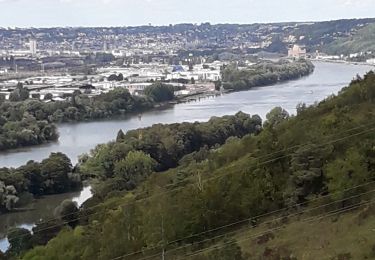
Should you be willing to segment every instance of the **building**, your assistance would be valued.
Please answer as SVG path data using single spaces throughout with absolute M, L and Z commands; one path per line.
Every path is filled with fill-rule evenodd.
M 307 55 L 306 48 L 303 46 L 298 45 L 294 44 L 293 47 L 288 50 L 288 57 L 293 58 L 306 58 L 306 53 Z
M 375 58 L 371 59 L 368 59 L 366 62 L 369 64 L 375 65 Z
M 37 52 L 37 44 L 36 40 L 30 40 L 29 43 L 29 50 L 32 56 L 35 56 Z
M 125 84 L 120 87 L 124 87 L 128 90 L 131 95 L 138 95 L 143 94 L 146 88 L 152 85 L 152 83 L 133 83 L 129 84 Z

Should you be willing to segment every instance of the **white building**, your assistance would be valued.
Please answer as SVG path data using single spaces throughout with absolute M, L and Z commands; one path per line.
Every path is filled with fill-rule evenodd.
M 29 49 L 32 56 L 35 56 L 37 53 L 37 44 L 36 40 L 30 40 L 29 43 Z
M 146 88 L 152 85 L 152 83 L 133 83 L 129 84 L 125 84 L 120 87 L 125 87 L 129 92 L 132 95 L 138 95 L 139 93 L 143 93 Z
M 193 79 L 197 81 L 217 81 L 221 79 L 221 75 L 219 70 L 199 69 L 201 70 L 187 71 L 182 71 L 174 72 L 170 73 L 167 77 L 168 80 L 178 79 L 182 79 L 189 80 Z
M 31 77 L 24 80 L 24 82 L 33 82 L 33 84 L 37 84 L 54 85 L 56 86 L 61 85 L 65 85 L 70 84 L 73 82 L 73 78 L 70 76 L 45 76 L 43 77 Z
M 375 58 L 371 59 L 369 59 L 365 62 L 369 64 L 375 65 Z

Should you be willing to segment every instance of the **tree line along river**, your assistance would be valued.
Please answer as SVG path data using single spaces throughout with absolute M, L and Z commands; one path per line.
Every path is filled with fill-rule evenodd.
M 274 107 L 280 106 L 291 113 L 295 113 L 297 104 L 302 102 L 310 105 L 340 91 L 344 87 L 358 74 L 362 75 L 375 68 L 370 66 L 333 63 L 315 62 L 315 72 L 309 76 L 296 80 L 265 87 L 254 88 L 248 91 L 236 92 L 216 97 L 204 98 L 195 102 L 184 103 L 165 108 L 144 113 L 141 117 L 135 115 L 120 119 L 112 120 L 63 124 L 58 126 L 60 137 L 59 142 L 33 147 L 24 148 L 0 153 L 0 167 L 18 167 L 30 160 L 40 161 L 47 157 L 53 152 L 63 152 L 72 160 L 73 164 L 77 163 L 78 156 L 88 152 L 98 144 L 105 143 L 114 139 L 120 128 L 124 131 L 150 126 L 157 123 L 172 123 L 202 121 L 206 121 L 213 116 L 231 115 L 241 111 L 251 114 L 258 114 L 264 119 L 266 114 Z M 5 238 L 6 229 L 13 226 L 32 228 L 34 223 L 38 220 L 52 215 L 54 208 L 65 199 L 73 199 L 80 204 L 91 196 L 91 191 L 87 188 L 80 193 L 72 193 L 50 196 L 34 202 L 33 211 L 7 214 L 0 216 L 0 250 L 5 250 L 9 244 Z

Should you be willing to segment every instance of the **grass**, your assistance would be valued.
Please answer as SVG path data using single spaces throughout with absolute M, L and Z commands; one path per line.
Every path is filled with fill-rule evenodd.
M 243 235 L 239 235 L 235 238 L 238 240 L 243 252 L 247 259 L 300 259 L 305 260 L 328 259 L 336 259 L 340 260 L 353 259 L 375 259 L 375 206 L 371 205 L 351 212 L 325 218 L 308 223 L 301 221 L 291 221 L 291 223 L 283 225 L 282 229 L 268 234 L 268 240 L 265 236 L 241 242 L 242 239 L 262 232 L 266 230 L 266 226 L 261 226 L 251 230 Z

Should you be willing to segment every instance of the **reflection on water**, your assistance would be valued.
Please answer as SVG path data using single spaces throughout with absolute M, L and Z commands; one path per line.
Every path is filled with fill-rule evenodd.
M 80 192 L 69 193 L 56 195 L 46 196 L 40 199 L 36 200 L 26 207 L 35 209 L 31 211 L 18 212 L 0 215 L 0 250 L 4 251 L 8 248 L 9 244 L 5 237 L 8 229 L 12 227 L 17 227 L 24 228 L 30 230 L 32 229 L 37 221 L 49 219 L 53 217 L 53 213 L 56 207 L 60 205 L 61 202 L 67 199 L 70 199 L 76 202 L 80 206 L 88 199 L 92 196 L 91 190 L 90 186 L 86 187 Z

